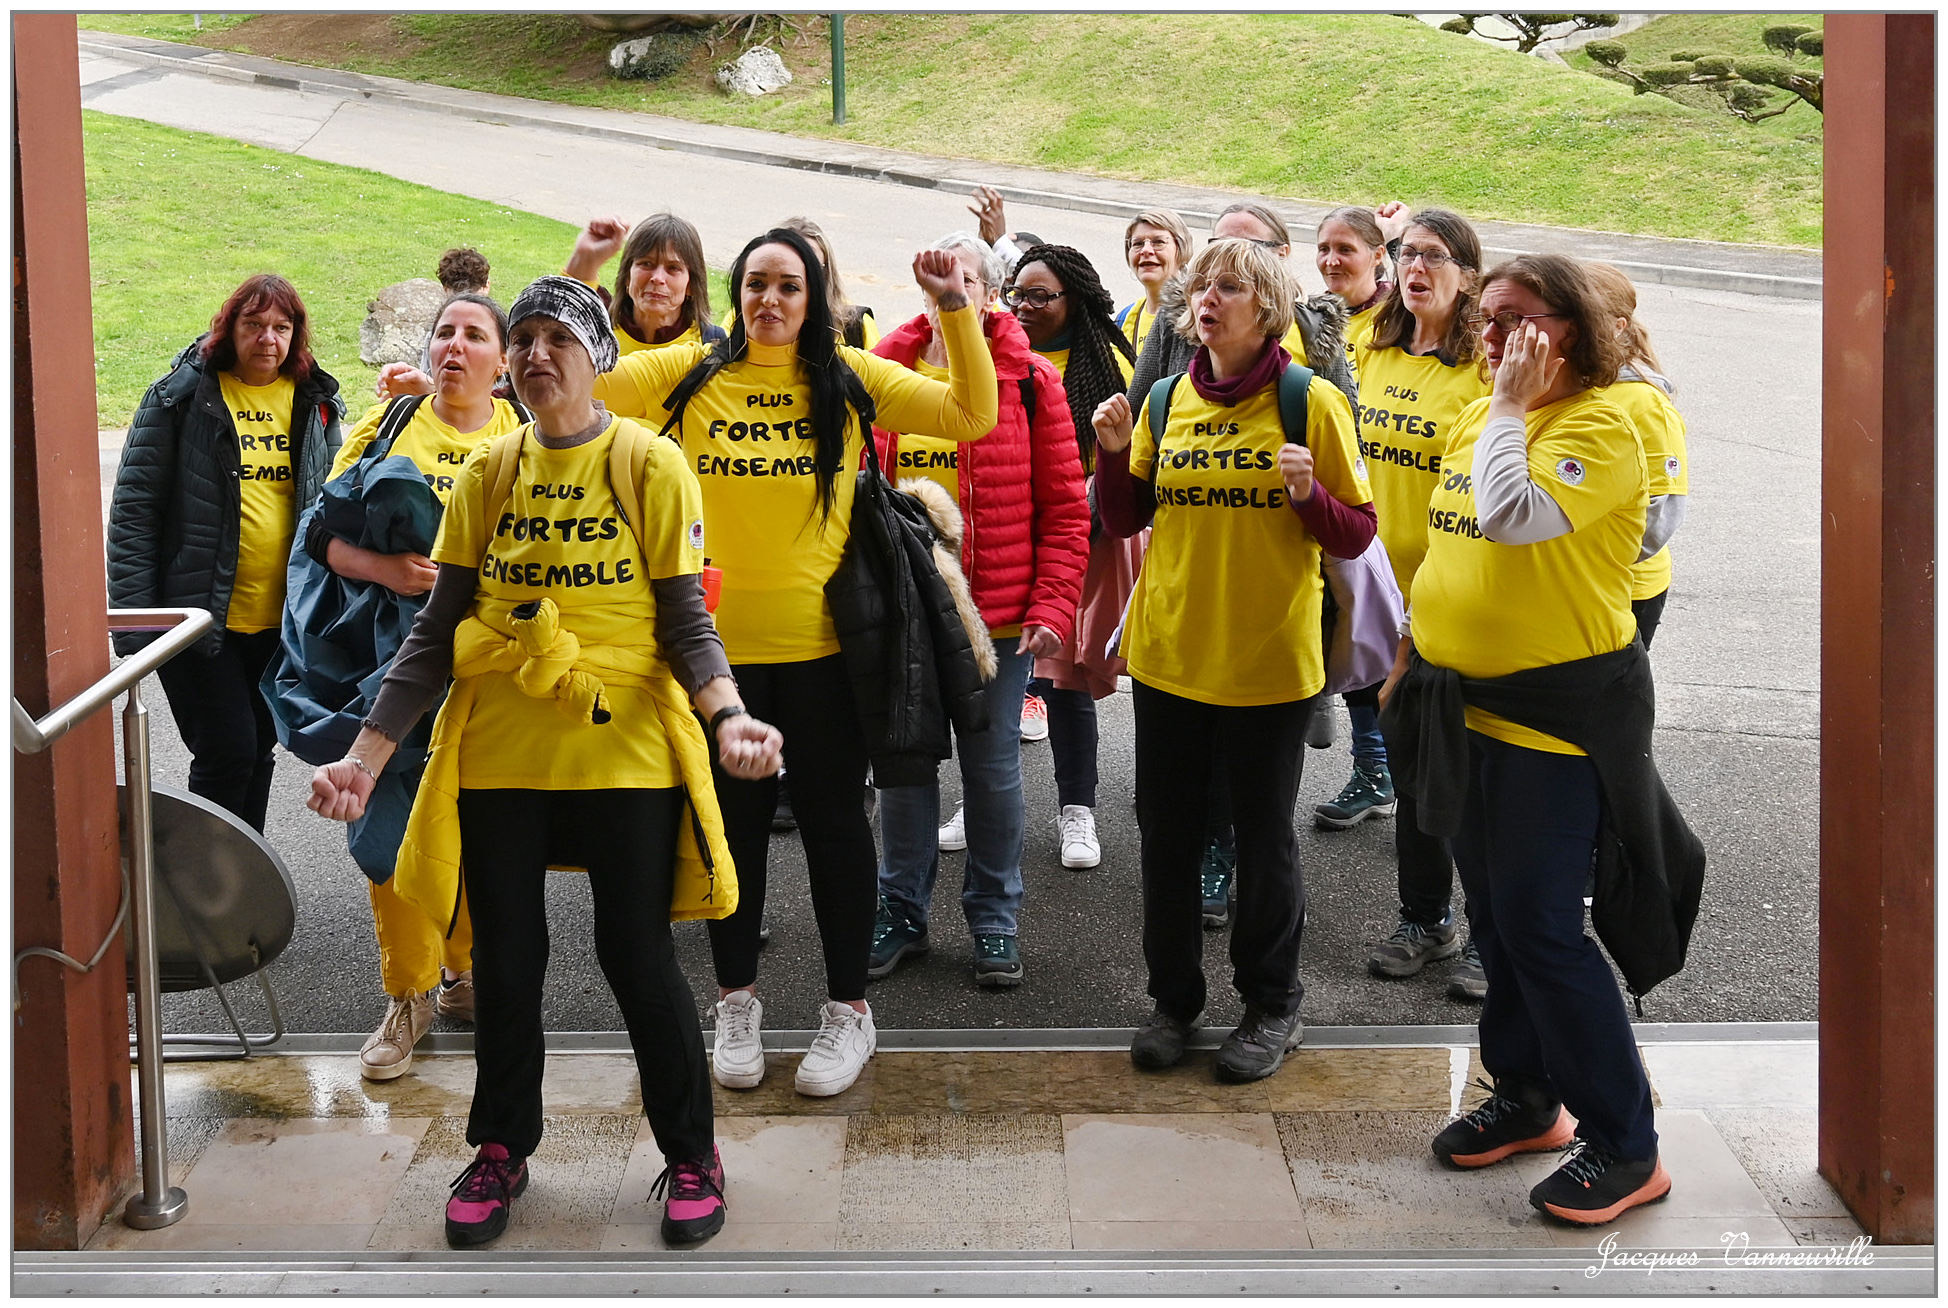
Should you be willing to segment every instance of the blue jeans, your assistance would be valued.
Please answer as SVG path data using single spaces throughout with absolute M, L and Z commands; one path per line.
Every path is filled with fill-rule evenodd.
M 1370 772 L 1387 765 L 1387 749 L 1379 726 L 1378 685 L 1347 692 L 1343 696 L 1350 720 L 1351 754 L 1356 764 Z
M 1023 890 L 1021 863 L 1024 835 L 1024 805 L 1021 776 L 1019 718 L 1033 657 L 1016 651 L 1017 637 L 997 640 L 998 672 L 986 691 L 990 726 L 986 731 L 955 737 L 962 778 L 967 839 L 961 904 L 972 934 L 1015 935 Z M 938 870 L 939 785 L 883 788 L 878 793 L 881 836 L 880 889 L 890 904 L 916 925 L 925 926 Z

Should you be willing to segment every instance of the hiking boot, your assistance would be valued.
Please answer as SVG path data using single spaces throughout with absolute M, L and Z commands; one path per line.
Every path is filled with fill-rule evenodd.
M 1322 830 L 1346 830 L 1369 817 L 1391 817 L 1396 813 L 1397 803 L 1388 768 L 1383 763 L 1370 769 L 1356 761 L 1351 776 L 1334 800 L 1315 806 L 1315 825 Z
M 443 978 L 438 987 L 435 998 L 435 1009 L 439 1016 L 455 1021 L 472 1024 L 475 1020 L 476 1002 L 472 970 L 466 970 L 450 979 Z
M 1020 984 L 1024 974 L 1016 936 L 1000 934 L 977 934 L 973 937 L 974 977 L 978 984 L 985 987 L 1010 988 Z
M 1331 697 L 1323 694 L 1317 697 L 1312 714 L 1306 726 L 1305 739 L 1307 745 L 1315 749 L 1330 749 L 1336 740 L 1336 723 L 1331 704 Z
M 731 1089 L 756 1088 L 765 1074 L 765 1061 L 761 1038 L 762 1005 L 750 989 L 738 989 L 714 1004 L 715 1028 L 713 1037 L 712 1072 L 718 1084 Z
M 1572 1225 L 1592 1226 L 1610 1223 L 1632 1207 L 1663 1201 L 1671 1191 L 1671 1180 L 1656 1156 L 1640 1161 L 1627 1161 L 1588 1141 L 1582 1141 L 1560 1168 L 1530 1190 L 1530 1203 L 1540 1211 Z
M 484 1244 L 500 1236 L 506 1228 L 512 1201 L 525 1190 L 529 1174 L 524 1160 L 511 1159 L 505 1146 L 492 1142 L 480 1146 L 474 1159 L 452 1184 L 452 1195 L 445 1206 L 445 1237 L 450 1247 L 467 1248 Z
M 1025 696 L 1020 721 L 1020 734 L 1022 741 L 1029 743 L 1039 742 L 1047 739 L 1049 730 L 1046 703 L 1041 697 L 1032 694 Z
M 1450 972 L 1447 993 L 1451 999 L 1467 1002 L 1484 1002 L 1487 995 L 1488 983 L 1477 947 L 1471 936 Z
M 781 784 L 778 791 L 778 797 L 771 824 L 771 831 L 776 832 L 791 831 L 797 829 L 797 822 L 787 789 Z
M 1572 1124 L 1561 1104 L 1541 1091 L 1518 1097 L 1503 1093 L 1499 1088 L 1477 1080 L 1478 1086 L 1489 1091 L 1489 1098 L 1442 1129 L 1432 1141 L 1432 1151 L 1445 1165 L 1461 1169 L 1485 1167 L 1517 1153 L 1562 1149 L 1574 1139 Z
M 967 846 L 965 814 L 964 806 L 957 806 L 951 818 L 938 828 L 938 850 L 943 853 L 964 851 Z
M 927 928 L 912 921 L 882 897 L 876 919 L 868 961 L 867 977 L 875 981 L 889 975 L 905 957 L 921 957 L 930 951 Z
M 1368 961 L 1368 970 L 1374 977 L 1399 978 L 1414 975 L 1429 961 L 1448 958 L 1462 951 L 1463 946 L 1451 914 L 1437 926 L 1427 926 L 1403 918 L 1389 937 L 1376 946 Z
M 1218 929 L 1226 925 L 1230 915 L 1236 858 L 1234 853 L 1228 853 L 1217 840 L 1213 840 L 1207 845 L 1200 874 L 1202 925 L 1208 929 Z
M 1170 1016 L 1159 1007 L 1136 1031 L 1130 1049 L 1130 1056 L 1135 1066 L 1148 1070 L 1164 1070 L 1177 1064 L 1185 1055 L 1189 1042 L 1200 1025 L 1195 1018 L 1185 1021 Z
M 375 1081 L 394 1079 L 408 1072 L 412 1066 L 414 1046 L 429 1032 L 434 1016 L 434 993 L 431 991 L 402 998 L 389 997 L 388 1009 L 378 1029 L 364 1042 L 360 1054 L 360 1070 L 363 1078 Z
M 1297 1012 L 1284 1016 L 1270 1015 L 1248 1004 L 1242 1022 L 1223 1042 L 1217 1054 L 1216 1071 L 1219 1080 L 1236 1083 L 1255 1081 L 1271 1075 L 1280 1067 L 1286 1054 L 1300 1045 L 1303 1039 L 1303 1025 Z
M 649 1197 L 665 1201 L 660 1233 L 667 1244 L 695 1244 L 707 1239 L 721 1229 L 725 1222 L 724 1175 L 720 1152 L 714 1147 L 710 1161 L 686 1161 L 669 1164 L 652 1185 Z
M 1100 865 L 1101 855 L 1092 809 L 1081 805 L 1063 805 L 1057 819 L 1060 841 L 1062 867 L 1073 869 L 1091 869 Z
M 796 1072 L 796 1089 L 801 1094 L 817 1097 L 836 1095 L 851 1087 L 876 1049 L 876 1030 L 869 1010 L 863 1014 L 844 1002 L 828 1000 L 821 1008 L 820 1026 Z

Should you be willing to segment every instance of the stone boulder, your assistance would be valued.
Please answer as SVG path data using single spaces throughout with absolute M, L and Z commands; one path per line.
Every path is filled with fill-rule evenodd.
M 436 314 L 447 297 L 439 282 L 429 278 L 415 278 L 385 287 L 368 306 L 368 315 L 359 327 L 360 360 L 368 366 L 379 367 L 387 363 L 404 362 L 418 366 Z
M 619 79 L 655 81 L 679 70 L 688 60 L 698 38 L 688 34 L 670 33 L 654 33 L 619 43 L 610 50 L 608 57 L 608 70 L 611 76 Z
M 793 80 L 779 55 L 768 47 L 756 46 L 746 51 L 734 61 L 719 68 L 715 77 L 719 88 L 728 94 L 760 95 L 781 89 Z

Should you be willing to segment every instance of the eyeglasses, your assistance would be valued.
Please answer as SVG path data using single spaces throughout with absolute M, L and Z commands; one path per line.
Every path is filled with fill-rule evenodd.
M 1042 288 L 1022 288 L 1008 285 L 1002 292 L 1002 300 L 1010 307 L 1015 307 L 1025 303 L 1032 308 L 1039 310 L 1045 308 L 1055 300 L 1062 298 L 1066 292 L 1050 292 Z
M 1160 251 L 1173 248 L 1175 243 L 1173 236 L 1167 235 L 1136 238 L 1130 240 L 1127 245 L 1128 249 L 1134 251 L 1153 249 Z
M 1254 289 L 1252 285 L 1230 276 L 1220 276 L 1214 280 L 1194 282 L 1186 287 L 1186 299 L 1194 300 L 1209 290 L 1215 288 L 1224 298 L 1232 298 L 1246 294 Z
M 1403 245 L 1399 250 L 1396 261 L 1399 266 L 1403 267 L 1418 258 L 1429 271 L 1436 271 L 1450 263 L 1457 263 L 1461 262 L 1453 256 L 1438 250 L 1421 248 Z
M 1565 318 L 1569 315 L 1551 312 L 1523 315 L 1509 310 L 1483 319 L 1483 328 L 1490 326 L 1497 328 L 1505 336 L 1517 330 L 1523 323 L 1537 319 L 1552 318 Z

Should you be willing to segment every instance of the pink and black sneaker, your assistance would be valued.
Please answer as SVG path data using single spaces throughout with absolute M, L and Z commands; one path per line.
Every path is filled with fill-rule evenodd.
M 480 1146 L 475 1158 L 453 1183 L 453 1194 L 446 1205 L 445 1236 L 450 1246 L 458 1248 L 474 1247 L 498 1238 L 505 1230 L 512 1201 L 524 1191 L 529 1176 L 525 1161 L 512 1159 L 504 1145 L 490 1143 Z
M 725 1178 L 720 1154 L 715 1147 L 708 1165 L 695 1160 L 669 1164 L 651 1188 L 651 1199 L 665 1198 L 665 1209 L 660 1229 L 665 1242 L 673 1245 L 698 1243 L 716 1234 L 724 1224 L 726 1208 L 723 1195 Z

